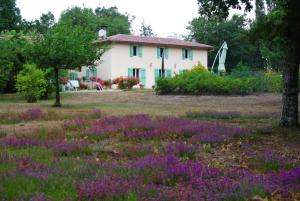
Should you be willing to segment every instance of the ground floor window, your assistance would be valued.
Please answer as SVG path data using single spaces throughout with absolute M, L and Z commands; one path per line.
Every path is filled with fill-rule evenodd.
M 161 78 L 163 73 L 162 74 L 162 69 L 155 69 L 155 80 L 158 80 L 156 79 Z M 172 72 L 171 69 L 167 69 L 163 70 L 166 71 L 164 73 L 165 77 L 171 77 L 172 76 Z
M 140 78 L 140 69 L 136 68 L 134 68 L 133 71 L 133 77 Z

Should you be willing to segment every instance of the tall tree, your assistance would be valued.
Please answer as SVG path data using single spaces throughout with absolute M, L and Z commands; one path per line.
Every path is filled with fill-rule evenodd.
M 16 0 L 0 0 L 0 32 L 5 31 L 18 29 L 18 26 L 21 21 L 21 17 L 19 8 L 16 7 Z
M 265 1 L 263 0 L 256 0 L 255 3 L 255 10 L 256 18 L 258 18 L 264 15 L 265 13 Z
M 72 26 L 78 26 L 82 27 L 87 30 L 92 32 L 97 33 L 100 25 L 99 26 L 99 21 L 96 15 L 93 10 L 89 8 L 73 7 L 72 8 L 65 10 L 62 14 L 60 18 L 60 22 L 67 23 L 65 24 L 69 24 Z
M 28 36 L 24 36 L 22 33 L 18 33 L 15 31 L 11 31 L 0 35 L 0 81 L 0 92 L 5 91 L 3 92 L 11 93 L 16 91 L 15 86 L 16 79 L 15 81 L 16 75 L 23 69 L 23 64 L 29 61 L 29 50 L 31 49 L 32 45 L 30 41 Z
M 54 16 L 51 12 L 47 12 L 49 13 L 44 14 L 37 20 L 38 19 L 31 21 L 25 21 L 27 20 L 23 19 L 20 25 L 20 29 L 24 32 L 27 33 L 31 32 L 35 32 L 40 34 L 44 34 L 45 33 L 55 24 L 55 20 Z
M 153 32 L 153 31 L 150 25 L 146 25 L 143 20 L 141 27 L 139 31 L 140 31 L 140 35 L 146 37 L 154 37 L 155 35 Z
M 100 59 L 102 52 L 98 50 L 94 42 L 97 34 L 93 32 L 87 30 L 80 26 L 73 26 L 69 24 L 60 23 L 55 26 L 43 36 L 36 38 L 34 50 L 36 61 L 40 66 L 48 67 L 52 67 L 54 71 L 55 77 L 55 82 L 56 100 L 54 106 L 59 107 L 61 106 L 59 90 L 59 71 L 63 69 L 78 69 L 82 66 L 86 66 L 93 65 L 95 61 Z
M 199 17 L 192 20 L 187 28 L 190 32 L 188 38 L 189 39 L 195 39 L 200 42 L 209 44 L 214 46 L 215 48 L 213 51 L 209 52 L 208 59 L 208 65 L 211 66 L 218 51 L 224 41 L 226 41 L 229 47 L 228 55 L 226 61 L 226 67 L 229 71 L 237 65 L 241 60 L 245 65 L 252 66 L 260 66 L 261 62 L 256 55 L 258 50 L 257 47 L 250 43 L 248 37 L 247 22 L 244 16 L 233 15 L 231 19 L 221 19 L 215 16 L 210 18 L 204 17 Z
M 282 99 L 281 125 L 289 127 L 299 125 L 298 116 L 298 93 L 299 89 L 298 85 L 299 77 L 300 51 L 300 28 L 299 24 L 300 18 L 300 1 L 290 0 L 276 0 L 276 11 L 280 19 L 277 23 L 269 24 L 266 28 L 270 33 L 270 37 L 274 37 L 279 35 L 284 38 L 285 44 L 284 46 L 285 50 L 285 56 L 283 74 L 284 83 Z M 238 1 L 234 0 L 228 0 L 224 1 L 218 0 L 198 0 L 200 14 L 206 14 L 206 16 L 210 16 L 213 14 L 223 17 L 228 17 L 230 8 L 236 8 L 241 9 L 244 4 L 246 11 L 250 11 L 252 8 L 251 0 L 242 0 Z
M 99 7 L 95 9 L 95 14 L 97 15 L 98 19 L 98 28 L 102 27 L 106 27 L 107 29 L 107 36 L 109 36 L 117 34 L 130 34 L 130 30 L 132 21 L 135 18 L 133 18 L 128 14 L 123 14 L 118 11 L 117 7 L 111 7 L 107 8 L 103 7 Z

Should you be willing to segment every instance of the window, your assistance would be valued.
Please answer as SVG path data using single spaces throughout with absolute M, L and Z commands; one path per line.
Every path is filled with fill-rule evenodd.
M 188 49 L 184 49 L 184 58 L 187 59 L 189 58 L 189 53 Z
M 134 68 L 133 71 L 133 77 L 139 78 L 140 76 L 140 69 Z
M 133 56 L 137 56 L 137 46 L 134 45 L 133 48 Z
M 189 49 L 183 48 L 182 51 L 182 58 L 183 60 L 190 59 L 188 60 L 193 60 L 193 49 Z
M 142 44 L 130 44 L 130 57 L 140 57 L 140 59 L 143 55 L 143 51 Z

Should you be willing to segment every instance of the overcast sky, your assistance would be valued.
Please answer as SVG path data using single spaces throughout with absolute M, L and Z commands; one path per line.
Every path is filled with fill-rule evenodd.
M 80 6 L 84 5 L 85 7 L 94 8 L 98 7 L 99 5 L 107 7 L 110 6 L 117 6 L 120 12 L 124 13 L 126 12 L 132 15 L 136 16 L 132 29 L 138 31 L 143 20 L 152 27 L 153 31 L 159 36 L 165 37 L 170 35 L 174 32 L 180 34 L 187 34 L 186 27 L 193 18 L 198 16 L 197 9 L 198 11 L 197 0 L 125 0 L 17 0 L 17 5 L 21 11 L 22 17 L 28 20 L 32 20 L 40 17 L 44 13 L 51 11 L 55 15 L 56 21 L 59 17 L 61 12 L 66 9 L 73 6 Z

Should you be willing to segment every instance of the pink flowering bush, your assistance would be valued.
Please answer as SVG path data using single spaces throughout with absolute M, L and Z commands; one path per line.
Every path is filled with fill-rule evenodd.
M 113 80 L 114 85 L 115 84 L 117 84 L 119 89 L 132 89 L 132 87 L 136 85 L 140 82 L 138 78 L 134 77 L 120 77 Z

